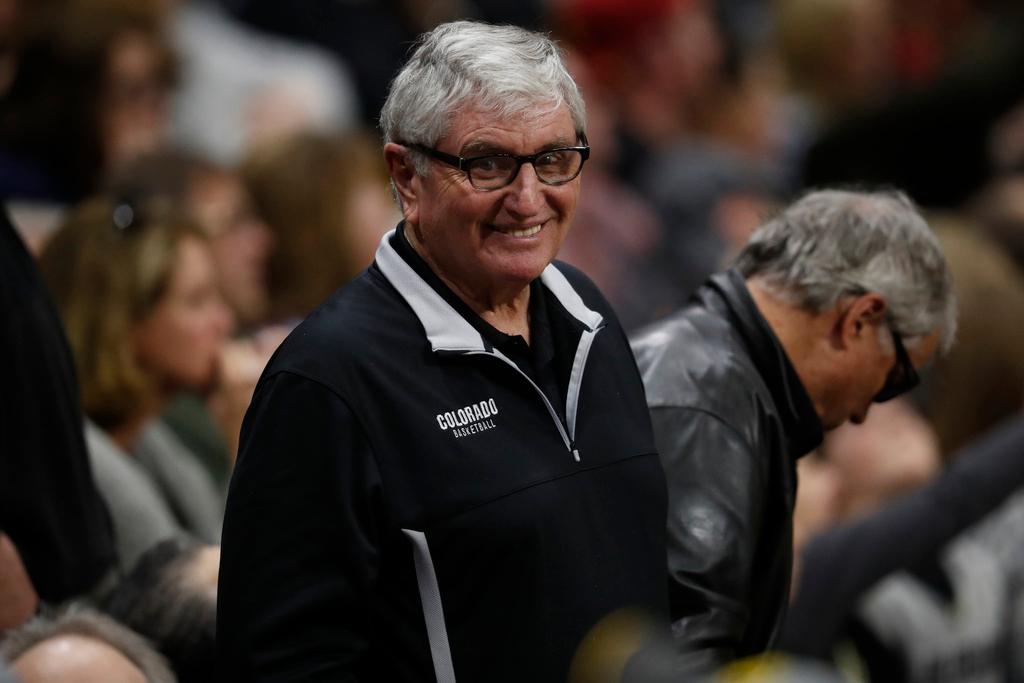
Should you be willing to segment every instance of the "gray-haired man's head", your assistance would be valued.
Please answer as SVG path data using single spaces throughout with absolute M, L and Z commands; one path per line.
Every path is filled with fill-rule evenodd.
M 822 190 L 809 193 L 757 229 L 736 259 L 736 267 L 746 278 L 759 277 L 781 295 L 817 313 L 832 307 L 843 297 L 877 291 L 888 303 L 887 315 L 896 332 L 909 341 L 941 329 L 940 349 L 948 350 L 956 333 L 956 307 L 951 277 L 937 239 L 911 200 L 904 193 L 893 191 L 863 192 L 840 190 Z
M 936 237 L 910 199 L 896 191 L 865 192 L 821 189 L 805 195 L 757 229 L 734 262 L 789 356 L 827 429 L 847 421 L 862 422 L 873 402 L 882 402 L 911 389 L 918 383 L 918 371 L 937 350 L 948 351 L 956 334 L 956 305 L 950 273 Z

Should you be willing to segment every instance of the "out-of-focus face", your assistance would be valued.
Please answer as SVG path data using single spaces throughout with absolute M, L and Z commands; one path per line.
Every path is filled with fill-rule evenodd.
M 105 87 L 103 95 L 100 121 L 106 170 L 117 168 L 143 154 L 153 152 L 162 146 L 166 139 L 169 119 L 168 102 L 170 87 L 161 73 L 160 55 L 157 46 L 143 33 L 134 31 L 123 34 L 111 47 Z
M 67 683 L 147 683 L 143 672 L 126 657 L 115 649 L 99 640 L 76 635 L 67 635 L 48 639 L 32 647 L 12 662 L 12 669 L 22 683 L 48 683 L 55 680 Z
M 251 205 L 248 193 L 238 177 L 228 172 L 202 173 L 191 186 L 189 196 L 190 211 L 210 238 L 210 245 L 222 294 L 241 324 L 259 323 L 266 312 L 268 301 L 266 271 L 268 258 L 273 247 L 273 237 L 265 223 L 257 217 Z
M 180 243 L 176 263 L 166 291 L 150 313 L 132 328 L 133 349 L 141 366 L 157 379 L 161 388 L 168 393 L 187 388 L 204 390 L 214 381 L 220 349 L 232 326 L 232 316 L 218 290 L 214 263 L 206 244 L 196 237 L 187 237 Z
M 872 511 L 888 501 L 926 483 L 940 469 L 940 458 L 937 438 L 931 426 L 911 408 L 905 399 L 899 398 L 876 406 L 862 425 L 845 425 L 826 436 L 823 448 L 826 460 L 839 480 L 837 511 L 840 519 Z
M 459 292 L 471 292 L 475 298 L 487 298 L 490 294 L 528 286 L 555 257 L 569 229 L 580 188 L 580 177 L 557 187 L 540 182 L 531 164 L 523 164 L 513 183 L 501 189 L 485 191 L 473 188 L 463 171 L 431 159 L 426 177 L 414 176 L 411 182 L 413 197 L 403 196 L 411 241 L 439 275 Z M 434 145 L 439 151 L 468 158 L 492 153 L 531 154 L 550 148 L 579 145 L 569 109 L 566 105 L 532 118 L 496 119 L 493 114 L 468 110 L 454 115 L 448 134 Z
M 398 211 L 386 184 L 380 182 L 375 179 L 358 179 L 350 190 L 349 200 L 346 207 L 347 219 L 343 223 L 346 229 L 339 237 L 341 242 L 351 250 L 352 256 L 351 262 L 357 271 L 371 264 L 383 235 L 401 219 L 401 215 Z

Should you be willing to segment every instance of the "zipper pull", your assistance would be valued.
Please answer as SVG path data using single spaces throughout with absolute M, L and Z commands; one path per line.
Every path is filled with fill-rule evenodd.
M 580 462 L 581 460 L 579 452 L 574 443 L 571 446 L 571 451 L 575 462 Z

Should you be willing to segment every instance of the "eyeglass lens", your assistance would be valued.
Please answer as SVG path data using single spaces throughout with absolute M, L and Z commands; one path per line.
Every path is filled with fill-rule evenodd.
M 900 335 L 891 329 L 896 359 L 894 366 L 888 375 L 885 384 L 874 398 L 874 402 L 882 402 L 887 401 L 914 388 L 919 382 L 919 376 L 910 359 Z
M 466 168 L 473 186 L 482 189 L 493 189 L 510 184 L 518 173 L 521 164 L 520 160 L 510 156 L 489 156 L 473 159 Z M 577 150 L 562 149 L 543 153 L 530 160 L 539 179 L 546 184 L 560 184 L 572 180 L 580 171 L 583 161 L 582 154 Z

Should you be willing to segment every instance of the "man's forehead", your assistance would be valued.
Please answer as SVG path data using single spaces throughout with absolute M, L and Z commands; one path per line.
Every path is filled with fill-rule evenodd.
M 477 108 L 464 108 L 456 111 L 451 117 L 446 137 L 459 146 L 461 152 L 474 152 L 505 151 L 510 144 L 528 144 L 536 148 L 576 145 L 575 126 L 567 106 L 563 104 L 556 107 L 546 104 L 539 104 L 536 108 L 509 114 Z
M 484 135 L 477 137 L 471 138 L 462 145 L 460 150 L 461 154 L 486 154 L 494 152 L 507 152 L 507 145 L 497 142 L 495 138 Z M 568 136 L 560 134 L 552 137 L 537 147 L 537 151 L 571 146 L 576 144 L 575 136 Z

